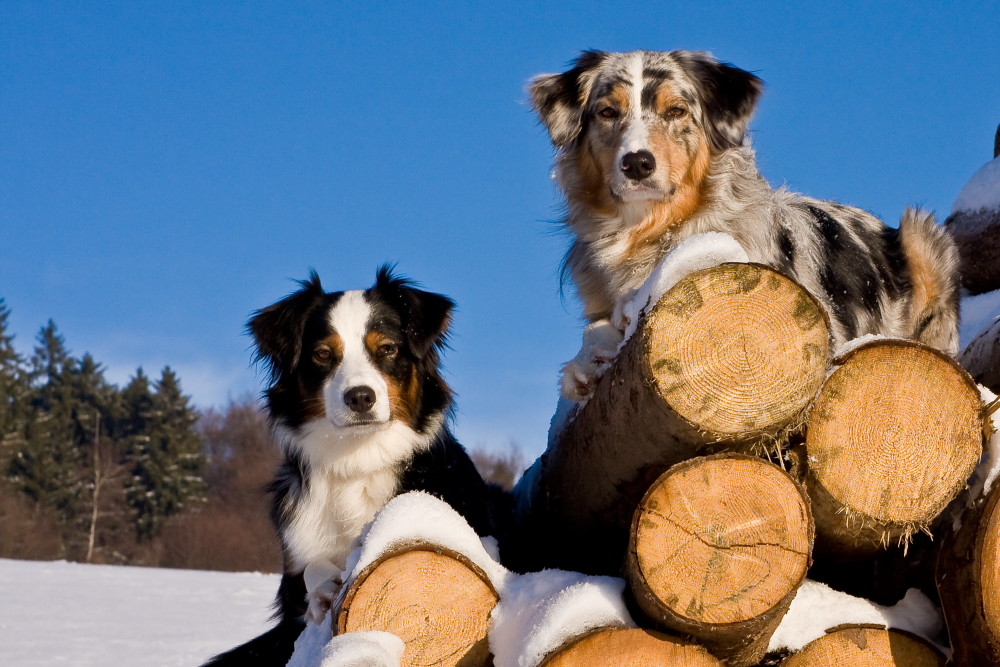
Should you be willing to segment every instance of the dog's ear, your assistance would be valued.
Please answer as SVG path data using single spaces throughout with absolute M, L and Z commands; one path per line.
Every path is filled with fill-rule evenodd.
M 553 144 L 557 147 L 561 147 L 577 137 L 582 129 L 583 113 L 592 86 L 594 71 L 607 57 L 607 53 L 599 51 L 585 51 L 574 61 L 572 69 L 560 74 L 544 74 L 534 77 L 529 85 L 529 89 L 533 107 L 548 130 Z
M 246 325 L 246 329 L 253 338 L 256 348 L 255 360 L 266 364 L 269 369 L 272 383 L 298 366 L 302 352 L 302 340 L 306 322 L 311 312 L 325 301 L 325 294 L 317 274 L 313 271 L 307 280 L 299 281 L 300 289 L 272 305 L 255 312 Z
M 381 266 L 378 271 L 374 289 L 379 292 L 387 302 L 395 304 L 402 316 L 402 323 L 409 347 L 415 358 L 422 359 L 432 351 L 445 346 L 451 321 L 451 313 L 455 305 L 451 299 L 443 295 L 418 289 L 408 280 L 394 276 L 390 266 Z
M 705 116 L 705 129 L 712 144 L 718 151 L 743 145 L 749 122 L 763 89 L 763 81 L 753 74 L 729 64 L 718 61 L 708 53 L 689 53 L 685 60 L 691 74 L 696 82 Z

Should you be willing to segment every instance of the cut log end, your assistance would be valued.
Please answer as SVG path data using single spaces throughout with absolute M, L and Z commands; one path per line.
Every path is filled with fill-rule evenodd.
M 944 667 L 945 657 L 928 642 L 909 633 L 866 626 L 845 626 L 837 629 L 805 646 L 802 650 L 788 658 L 783 667 L 827 667 L 833 665 L 842 665 L 854 667 Z
M 756 663 L 763 655 L 769 638 L 809 568 L 813 526 L 804 492 L 785 472 L 762 460 L 746 456 L 729 454 L 697 458 L 674 466 L 657 481 L 643 499 L 634 517 L 627 572 L 637 603 L 647 615 L 664 628 L 697 637 L 717 655 L 735 665 Z
M 926 528 L 964 487 L 982 453 L 982 408 L 980 396 L 969 376 L 950 357 L 928 347 L 904 341 L 878 341 L 855 349 L 826 381 L 811 410 L 807 426 L 808 484 L 820 539 L 839 550 L 865 552 L 906 540 L 915 531 Z
M 368 568 L 358 577 L 347 594 L 338 619 L 339 633 L 378 630 L 395 634 L 403 640 L 405 648 L 401 665 L 409 666 L 454 666 L 470 667 L 489 664 L 488 620 L 498 598 L 485 576 L 456 554 L 446 555 L 433 551 L 418 549 L 385 557 Z
M 795 282 L 765 267 L 749 264 L 727 264 L 690 275 L 675 286 L 649 314 L 645 328 L 650 372 L 661 395 L 676 412 L 704 431 L 724 436 L 774 430 L 776 424 L 788 424 L 806 407 L 822 383 L 829 356 L 829 329 L 823 309 Z
M 658 632 L 639 629 L 606 629 L 587 636 L 548 657 L 539 667 L 658 667 L 662 665 L 683 665 L 687 667 L 720 667 L 724 664 L 700 646 L 685 643 Z

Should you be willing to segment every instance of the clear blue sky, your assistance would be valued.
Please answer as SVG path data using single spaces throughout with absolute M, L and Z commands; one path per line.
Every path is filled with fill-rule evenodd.
M 1000 113 L 1000 6 L 995 2 L 760 3 L 742 2 L 596 2 L 548 4 L 450 2 L 0 2 L 0 297 L 6 298 L 18 349 L 29 353 L 38 329 L 52 317 L 75 355 L 90 351 L 121 384 L 141 365 L 152 376 L 170 364 L 200 407 L 261 390 L 242 329 L 250 312 L 283 296 L 314 267 L 329 290 L 367 287 L 381 261 L 397 262 L 400 272 L 458 300 L 452 349 L 446 357 L 448 376 L 459 396 L 456 430 L 467 446 L 518 443 L 532 456 L 542 450 L 561 363 L 575 354 L 579 341 L 578 303 L 558 295 L 557 268 L 566 242 L 552 222 L 560 216 L 559 196 L 549 178 L 552 150 L 525 101 L 525 83 L 533 74 L 560 70 L 580 49 L 705 49 L 762 77 L 768 86 L 752 127 L 762 170 L 773 184 L 867 208 L 893 222 L 912 203 L 946 214 L 963 183 L 989 158 Z

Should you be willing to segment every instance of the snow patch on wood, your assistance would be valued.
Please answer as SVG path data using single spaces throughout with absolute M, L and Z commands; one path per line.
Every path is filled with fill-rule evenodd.
M 1000 210 L 1000 158 L 996 158 L 981 167 L 968 181 L 954 201 L 952 208 L 953 214 L 961 211 Z
M 572 640 L 594 630 L 612 627 L 635 628 L 636 624 L 626 609 L 623 597 L 625 583 L 623 579 L 611 577 L 593 577 L 561 570 L 546 570 L 511 578 L 491 618 L 490 645 L 496 667 L 535 667 L 548 655 L 563 647 Z
M 929 641 L 938 636 L 943 628 L 943 621 L 939 609 L 919 590 L 911 588 L 895 606 L 884 606 L 837 591 L 824 584 L 807 579 L 797 593 L 788 611 L 771 638 L 768 651 L 786 650 L 800 651 L 806 644 L 825 635 L 828 629 L 844 624 L 876 624 L 892 629 L 909 631 Z

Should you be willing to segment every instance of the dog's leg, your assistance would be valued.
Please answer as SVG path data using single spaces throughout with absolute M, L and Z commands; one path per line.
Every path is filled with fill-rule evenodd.
M 316 624 L 320 624 L 331 609 L 333 603 L 343 584 L 340 569 L 327 559 L 310 562 L 305 568 L 304 577 L 307 593 L 308 608 L 305 615 L 307 621 Z
M 576 357 L 563 365 L 561 385 L 563 394 L 570 400 L 579 401 L 586 399 L 592 394 L 598 380 L 617 355 L 619 346 L 623 339 L 623 333 L 606 318 L 590 323 L 584 331 L 582 348 Z

